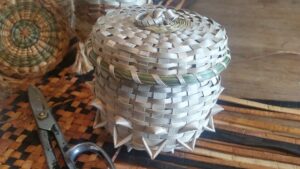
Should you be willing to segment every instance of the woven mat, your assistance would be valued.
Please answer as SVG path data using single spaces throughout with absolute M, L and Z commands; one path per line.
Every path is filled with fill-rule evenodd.
M 140 151 L 132 151 L 128 154 L 124 146 L 115 161 L 117 169 L 146 168 L 176 169 L 189 168 L 214 169 L 233 168 L 281 168 L 285 169 L 296 168 L 300 168 L 300 126 L 298 121 L 300 121 L 300 116 L 294 115 L 285 115 L 273 113 L 261 112 L 255 110 L 249 111 L 238 111 L 231 107 L 236 106 L 225 102 L 220 102 L 220 104 L 227 105 L 226 110 L 215 117 L 216 128 L 216 133 L 204 133 L 198 141 L 194 152 L 182 151 L 177 151 L 173 154 L 163 153 L 154 160 L 150 160 L 146 152 Z M 96 111 L 96 109 L 89 105 L 94 96 L 91 94 L 89 82 L 93 79 L 92 73 L 82 76 L 75 76 L 69 67 L 74 60 L 75 53 L 73 50 L 59 66 L 53 71 L 47 74 L 37 85 L 42 91 L 48 100 L 48 104 L 53 107 L 53 113 L 58 122 L 61 127 L 67 141 L 72 145 L 85 141 L 91 141 L 103 146 L 106 151 L 112 156 L 116 151 L 113 147 L 111 136 L 103 129 L 93 129 L 93 121 Z M 33 168 L 38 169 L 47 168 L 42 147 L 39 141 L 35 123 L 28 103 L 27 92 L 24 90 L 6 100 L 5 106 L 1 111 L 1 119 L 7 122 L 0 122 L 0 168 L 22 168 L 26 169 Z M 93 155 L 84 155 L 79 157 L 78 164 L 81 168 L 104 168 L 104 163 L 100 161 L 95 162 L 96 157 Z M 289 102 L 267 101 L 271 104 L 275 104 L 286 105 L 290 107 L 298 107 L 298 103 Z M 247 110 L 246 106 L 239 109 Z
M 297 168 L 300 163 L 300 156 L 299 138 L 300 132 L 299 125 L 294 120 L 300 120 L 300 117 L 291 117 L 293 120 L 273 118 L 272 116 L 266 117 L 247 115 L 226 111 L 216 116 L 216 123 L 217 129 L 216 133 L 204 133 L 202 138 L 198 140 L 196 148 L 193 153 L 185 151 L 178 151 L 173 154 L 165 153 L 158 156 L 156 160 L 151 161 L 146 152 L 134 151 L 127 153 L 124 146 L 116 160 L 116 167 L 121 168 L 220 168 L 263 168 L 267 167 L 272 168 Z M 113 147 L 111 136 L 106 133 L 104 129 L 93 129 L 92 127 L 96 109 L 89 105 L 93 97 L 88 82 L 92 80 L 92 73 L 84 76 L 74 76 L 71 72 L 70 68 L 61 68 L 72 62 L 73 58 L 69 57 L 65 62 L 58 66 L 56 70 L 50 73 L 37 85 L 42 91 L 48 100 L 48 104 L 53 107 L 54 114 L 68 142 L 73 145 L 80 142 L 89 140 L 103 146 L 108 153 L 112 156 L 116 151 Z M 9 120 L 0 125 L 0 168 L 46 168 L 45 160 L 42 148 L 39 141 L 34 120 L 28 102 L 26 91 L 23 91 L 18 94 L 13 96 L 7 100 L 8 106 L 1 110 L 1 114 L 3 115 L 2 120 Z M 79 158 L 79 165 L 83 168 L 91 168 L 91 166 L 100 168 L 104 168 L 104 163 L 94 162 L 95 156 L 84 155 Z M 289 103 L 290 107 L 295 104 Z

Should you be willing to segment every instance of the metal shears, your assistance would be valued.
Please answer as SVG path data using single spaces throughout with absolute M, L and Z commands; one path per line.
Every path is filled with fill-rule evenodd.
M 28 90 L 29 101 L 32 109 L 33 113 L 38 129 L 39 137 L 44 150 L 44 152 L 49 169 L 59 169 L 60 167 L 58 163 L 57 159 L 52 149 L 50 138 L 51 135 L 53 135 L 61 152 L 67 167 L 71 169 L 75 169 L 77 168 L 75 164 L 76 158 L 80 155 L 84 153 L 94 153 L 103 158 L 106 162 L 107 166 L 111 169 L 115 169 L 114 165 L 111 159 L 103 149 L 94 143 L 90 142 L 86 142 L 78 144 L 70 148 L 66 142 L 62 133 L 51 112 L 51 110 L 48 106 L 46 101 L 44 97 L 38 88 L 34 86 L 30 86 Z

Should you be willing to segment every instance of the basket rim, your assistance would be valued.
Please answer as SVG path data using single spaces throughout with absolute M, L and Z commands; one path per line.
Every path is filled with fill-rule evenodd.
M 166 76 L 140 72 L 134 72 L 137 76 L 139 80 L 137 81 L 136 79 L 128 69 L 126 69 L 119 67 L 114 67 L 113 76 L 120 79 L 123 79 L 138 82 L 136 83 L 150 85 L 162 84 L 162 83 L 167 86 L 174 86 L 178 85 L 189 84 L 198 83 L 204 80 L 206 80 L 218 75 L 227 68 L 227 67 L 231 60 L 231 56 L 228 50 L 228 53 L 224 55 L 224 59 L 220 62 L 215 65 L 215 66 L 200 72 L 184 74 L 179 76 L 177 75 L 170 75 Z M 98 57 L 92 49 L 88 55 L 88 56 L 94 65 L 94 67 L 99 66 L 101 67 L 101 70 L 103 70 L 107 72 L 111 72 L 110 69 L 110 65 L 102 59 L 100 65 L 98 65 L 96 60 L 99 56 Z M 154 76 L 158 77 L 159 81 L 153 77 Z

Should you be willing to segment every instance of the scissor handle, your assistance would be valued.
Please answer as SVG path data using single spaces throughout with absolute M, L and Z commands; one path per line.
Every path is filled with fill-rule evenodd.
M 110 169 L 115 169 L 115 167 L 111 159 L 107 153 L 100 147 L 94 143 L 90 142 L 86 142 L 78 144 L 71 148 L 66 152 L 66 157 L 67 157 L 66 161 L 67 165 L 71 164 L 71 166 L 73 165 L 74 167 L 76 159 L 79 155 L 90 152 L 93 153 L 97 154 L 99 156 L 103 157 L 107 164 L 109 168 Z

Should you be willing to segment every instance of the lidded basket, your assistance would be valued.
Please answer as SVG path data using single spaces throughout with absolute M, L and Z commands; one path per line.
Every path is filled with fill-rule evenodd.
M 99 110 L 95 123 L 96 127 L 104 126 L 113 136 L 115 148 L 125 144 L 129 149 L 146 150 L 153 160 L 161 152 L 172 152 L 176 149 L 186 149 L 193 150 L 196 140 L 204 130 L 214 131 L 213 120 L 212 116 L 222 109 L 215 104 L 223 88 L 221 86 L 220 73 L 225 69 L 230 61 L 230 55 L 228 47 L 228 41 L 225 29 L 215 21 L 190 11 L 170 9 L 160 6 L 147 5 L 141 7 L 133 6 L 113 11 L 103 17 L 99 18 L 85 46 L 85 52 L 95 67 L 95 83 L 94 90 L 96 97 L 94 104 Z

